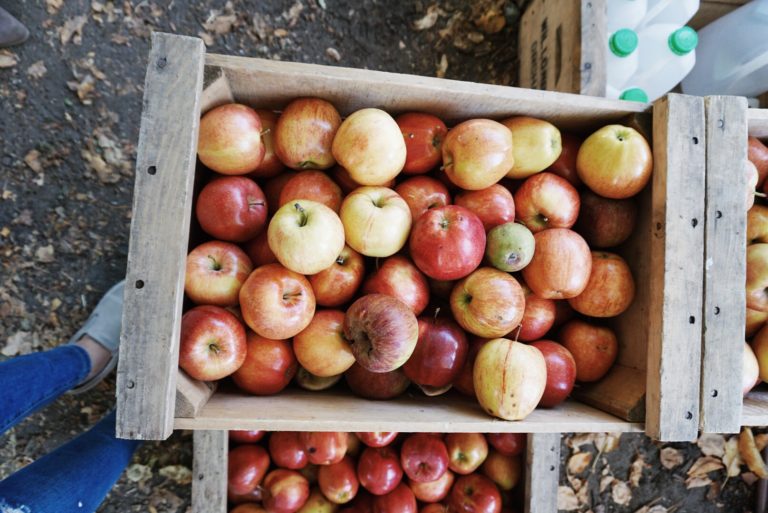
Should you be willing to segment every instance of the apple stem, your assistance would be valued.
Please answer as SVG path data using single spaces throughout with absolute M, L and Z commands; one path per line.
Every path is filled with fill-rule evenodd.
M 441 309 L 440 307 L 436 307 L 434 314 L 434 315 L 433 319 L 436 324 L 437 319 Z
M 520 324 L 517 329 L 514 341 L 517 342 L 518 342 L 519 336 L 522 328 L 522 324 Z
M 757 190 L 754 194 L 755 196 L 763 198 L 765 198 L 768 196 L 765 193 L 757 192 Z
M 267 128 L 260 132 L 261 137 L 271 132 L 271 129 L 269 128 Z
M 299 225 L 301 227 L 305 226 L 307 222 L 307 216 L 304 208 L 298 203 L 298 202 L 294 204 L 295 209 L 301 214 Z

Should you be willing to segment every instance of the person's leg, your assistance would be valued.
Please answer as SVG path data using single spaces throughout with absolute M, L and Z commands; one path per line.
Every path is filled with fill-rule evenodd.
M 0 6 L 0 48 L 8 47 L 22 43 L 29 37 L 29 33 L 26 27 L 14 17 Z
M 92 512 L 96 510 L 128 464 L 134 452 L 140 446 L 140 441 L 116 439 L 115 434 L 115 413 L 113 412 L 88 431 L 52 452 L 0 482 L 0 512 L 47 513 Z

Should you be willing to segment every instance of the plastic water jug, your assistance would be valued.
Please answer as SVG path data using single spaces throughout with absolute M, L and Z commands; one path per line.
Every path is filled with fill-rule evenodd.
M 607 55 L 607 86 L 612 89 L 621 90 L 627 82 L 638 70 L 639 56 L 637 51 L 638 43 L 638 36 L 633 30 L 624 28 L 617 31 L 610 36 L 608 44 L 609 48 Z
M 643 90 L 651 102 L 664 95 L 676 86 L 693 68 L 696 61 L 696 49 L 698 38 L 696 31 L 689 27 L 683 27 L 671 24 L 660 24 L 649 26 L 638 31 L 639 44 L 638 49 L 639 56 L 638 70 L 628 81 L 632 86 Z
M 647 0 L 607 0 L 607 30 L 609 34 L 615 33 L 617 31 L 624 28 L 635 29 L 644 20 L 646 13 Z
M 645 103 L 649 101 L 647 94 L 643 89 L 632 84 L 629 84 L 622 89 L 616 89 L 609 86 L 607 88 L 607 92 L 606 97 L 613 99 L 617 99 L 629 101 L 633 101 Z
M 683 91 L 688 94 L 703 95 L 719 94 L 728 95 L 757 96 L 768 90 L 768 39 L 766 35 L 768 28 L 768 0 L 754 0 L 701 29 L 697 63 L 682 85 Z
M 642 28 L 657 24 L 674 24 L 680 26 L 684 25 L 695 15 L 699 8 L 700 0 L 647 0 L 646 15 L 637 28 Z

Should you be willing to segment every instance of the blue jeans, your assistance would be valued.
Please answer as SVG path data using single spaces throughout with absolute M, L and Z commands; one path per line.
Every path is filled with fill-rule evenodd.
M 94 512 L 122 473 L 140 442 L 131 440 L 123 440 L 115 438 L 115 413 L 112 412 L 89 430 L 71 441 L 0 482 L 0 513 L 87 513 Z M 83 381 L 90 371 L 90 359 L 82 348 L 72 345 L 64 345 L 48 351 L 22 356 L 0 363 L 0 433 L 12 427 L 29 414 L 50 403 L 63 393 Z

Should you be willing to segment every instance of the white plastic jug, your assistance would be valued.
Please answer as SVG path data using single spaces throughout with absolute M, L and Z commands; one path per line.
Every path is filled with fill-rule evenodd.
M 697 63 L 682 84 L 683 91 L 687 94 L 702 95 L 722 94 L 727 95 L 757 96 L 768 90 L 768 39 L 766 35 L 768 28 L 768 0 L 754 0 L 701 29 Z
M 696 61 L 696 54 L 695 50 L 698 40 L 696 31 L 689 27 L 682 27 L 671 24 L 660 24 L 646 27 L 638 32 L 639 45 L 638 49 L 639 55 L 638 72 L 627 81 L 635 87 L 641 89 L 647 94 L 648 100 L 652 102 L 665 94 L 675 87 L 692 69 Z
M 617 99 L 645 103 L 649 101 L 647 94 L 642 88 L 637 87 L 634 84 L 627 86 L 623 89 L 616 89 L 609 86 L 607 88 L 607 92 L 606 97 L 613 99 Z
M 637 71 L 639 62 L 639 56 L 637 51 L 638 43 L 638 36 L 633 30 L 624 28 L 617 31 L 610 36 L 608 42 L 609 50 L 607 54 L 607 84 L 609 88 L 620 90 Z
M 699 10 L 700 0 L 647 0 L 647 5 L 645 17 L 637 27 L 641 28 L 656 24 L 674 24 L 680 26 L 685 25 L 696 13 Z
M 611 34 L 623 28 L 635 29 L 641 23 L 645 17 L 646 13 L 647 0 L 607 0 L 607 32 Z

